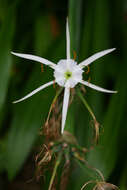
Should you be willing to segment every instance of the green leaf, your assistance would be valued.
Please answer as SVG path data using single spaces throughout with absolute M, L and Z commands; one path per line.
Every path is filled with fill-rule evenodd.
M 71 54 L 73 58 L 73 51 L 77 52 L 75 53 L 78 54 L 79 52 L 80 46 L 80 42 L 81 26 L 81 21 L 82 9 L 82 5 L 83 1 L 81 0 L 78 1 L 74 0 L 70 0 L 69 3 L 69 23 L 70 31 L 71 47 Z
M 126 190 L 127 188 L 127 164 L 126 164 L 123 170 L 120 181 L 120 190 Z
M 8 139 L 4 138 L 0 140 L 0 172 L 1 174 L 4 170 L 6 165 L 6 140 Z
M 51 28 L 51 22 L 48 15 L 44 15 L 46 16 L 41 17 L 43 16 L 39 16 L 35 24 L 35 33 L 36 37 L 35 42 L 35 48 L 37 53 L 44 55 L 47 51 L 47 50 L 50 46 L 52 42 L 53 45 L 54 40 Z
M 6 16 L 4 22 L 3 20 L 2 27 L 0 33 L 0 113 L 2 110 L 2 108 L 4 104 L 8 88 L 9 81 L 11 72 L 12 61 L 10 52 L 11 50 L 12 45 L 12 41 L 14 34 L 15 19 L 14 16 L 14 9 L 10 8 Z

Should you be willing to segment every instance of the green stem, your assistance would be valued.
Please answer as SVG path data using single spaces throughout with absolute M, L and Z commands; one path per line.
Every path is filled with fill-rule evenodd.
M 58 97 L 61 93 L 63 89 L 64 88 L 60 88 L 60 89 L 56 94 L 53 100 L 53 103 L 55 103 L 55 101 L 56 101 Z
M 83 103 L 86 107 L 92 117 L 95 122 L 96 118 L 91 108 L 90 107 L 82 94 L 79 89 L 77 89 L 77 93 L 79 97 Z
M 63 89 L 64 88 L 60 88 L 60 89 L 56 94 L 53 100 L 49 110 L 48 116 L 46 122 L 47 125 L 48 123 L 49 119 L 53 106 L 55 103 L 58 97 L 61 93 Z
M 80 161 L 76 158 L 74 158 L 75 162 L 78 164 L 85 174 L 87 173 L 89 177 L 95 180 L 95 175 L 93 174 L 89 171 L 88 171 L 87 167 L 85 170 L 84 166 L 84 162 L 82 165 L 81 161 Z
M 53 170 L 52 177 L 51 177 L 49 186 L 48 190 L 51 190 L 53 183 L 54 180 L 56 175 L 57 170 L 61 160 L 61 154 L 59 154 L 58 159 L 57 159 Z

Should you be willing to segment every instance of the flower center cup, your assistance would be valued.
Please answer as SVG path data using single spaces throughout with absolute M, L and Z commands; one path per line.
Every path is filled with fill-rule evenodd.
M 78 63 L 71 59 L 66 59 L 64 60 L 60 60 L 56 66 L 54 71 L 54 75 L 56 83 L 60 86 L 72 88 L 76 85 L 81 81 L 82 81 L 82 75 L 83 71 L 79 65 L 76 64 Z
M 68 71 L 67 70 L 64 74 L 64 75 L 67 80 L 72 77 L 72 72 Z

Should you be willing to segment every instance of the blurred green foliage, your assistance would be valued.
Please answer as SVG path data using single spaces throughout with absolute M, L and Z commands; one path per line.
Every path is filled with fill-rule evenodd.
M 10 51 L 35 54 L 51 60 L 56 63 L 66 56 L 65 29 L 66 18 L 69 14 L 69 20 L 71 36 L 71 52 L 73 58 L 73 51 L 76 51 L 77 57 L 77 61 L 83 60 L 94 53 L 108 48 L 117 47 L 116 51 L 92 63 L 90 67 L 90 75 L 92 82 L 110 89 L 118 90 L 118 94 L 114 95 L 110 95 L 104 94 L 88 89 L 85 97 L 91 106 L 98 120 L 102 126 L 102 130 L 98 146 L 89 152 L 87 159 L 90 164 L 99 169 L 104 175 L 107 181 L 120 186 L 121 190 L 127 190 L 127 156 L 126 152 L 127 148 L 127 140 L 126 107 L 127 87 L 126 83 L 127 79 L 127 55 L 126 51 L 127 47 L 127 0 L 96 0 L 92 1 L 74 0 L 63 1 L 55 0 L 39 0 L 35 1 L 15 0 L 11 1 L 7 0 L 0 0 L 0 133 L 0 174 L 1 172 L 0 183 L 1 189 L 5 189 L 4 183 L 9 183 L 8 180 L 14 180 L 20 174 L 21 170 L 31 154 L 34 154 L 35 144 L 39 144 L 39 137 L 38 133 L 40 128 L 44 124 L 50 105 L 55 94 L 55 90 L 51 87 L 21 103 L 13 105 L 12 101 L 23 96 L 47 81 L 52 78 L 52 70 L 44 66 L 44 71 L 42 74 L 40 64 L 30 61 L 17 58 L 11 55 Z M 73 101 L 72 105 L 70 106 L 67 119 L 66 128 L 76 136 L 81 145 L 89 148 L 92 144 L 92 128 L 90 123 L 91 119 L 88 112 L 78 97 L 76 96 Z M 78 190 L 87 180 L 85 168 L 79 169 L 77 165 L 76 165 L 72 171 L 69 182 L 68 189 Z

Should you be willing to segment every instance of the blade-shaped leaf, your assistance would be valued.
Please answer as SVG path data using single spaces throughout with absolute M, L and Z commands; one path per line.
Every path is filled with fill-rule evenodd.
M 15 21 L 14 16 L 14 9 L 11 8 L 5 18 L 4 22 L 2 24 L 2 28 L 0 32 L 0 113 L 2 108 L 2 107 L 4 103 L 8 87 L 8 85 L 10 77 L 12 61 L 11 57 L 10 52 L 12 45 L 12 41 L 14 34 L 14 25 Z

